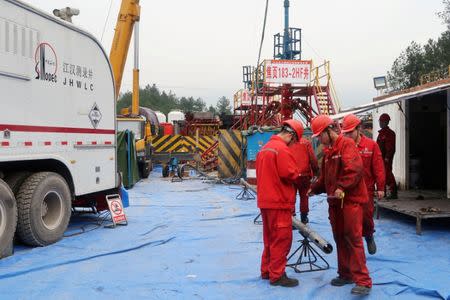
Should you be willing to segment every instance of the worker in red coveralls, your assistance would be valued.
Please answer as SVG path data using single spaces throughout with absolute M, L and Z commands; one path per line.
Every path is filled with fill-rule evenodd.
M 295 184 L 296 190 L 298 190 L 300 206 L 300 212 L 301 220 L 304 224 L 308 223 L 309 204 L 308 191 L 310 189 L 312 176 L 317 176 L 319 172 L 318 162 L 314 152 L 310 141 L 304 138 L 303 137 L 300 141 L 290 146 L 290 148 L 299 168 L 299 177 Z
M 384 162 L 385 171 L 386 177 L 386 183 L 387 199 L 397 199 L 397 186 L 395 178 L 392 171 L 393 158 L 395 153 L 395 144 L 396 136 L 395 132 L 390 129 L 388 125 L 390 120 L 391 120 L 389 114 L 383 113 L 379 119 L 379 124 L 381 129 L 378 134 L 377 143 L 380 148 Z
M 257 204 L 260 209 L 263 223 L 263 231 L 264 249 L 262 254 L 261 267 L 261 278 L 270 280 L 271 285 L 287 287 L 293 287 L 298 285 L 298 280 L 286 277 L 285 268 L 292 241 L 292 210 L 295 209 L 295 193 L 294 182 L 298 179 L 299 171 L 294 158 L 288 146 L 300 139 L 303 133 L 303 126 L 298 120 L 288 120 L 283 122 L 282 128 L 280 133 L 272 136 L 259 152 L 256 159 L 256 168 L 258 192 L 257 195 Z
M 327 148 L 323 158 L 320 177 L 312 186 L 312 192 L 316 194 L 327 192 L 329 207 L 329 217 L 337 248 L 338 264 L 338 276 L 330 281 L 333 286 L 341 286 L 355 282 L 357 284 L 351 289 L 351 294 L 366 295 L 370 293 L 372 282 L 366 264 L 362 235 L 363 205 L 368 201 L 367 190 L 363 178 L 363 163 L 353 140 L 336 133 L 333 120 L 328 116 L 320 115 L 312 120 L 313 137 L 318 137 L 323 146 Z
M 350 114 L 343 119 L 341 132 L 346 136 L 354 140 L 363 161 L 364 169 L 364 179 L 366 186 L 369 200 L 363 207 L 363 225 L 362 234 L 366 241 L 369 254 L 376 254 L 376 244 L 373 235 L 375 231 L 374 228 L 373 216 L 374 210 L 374 202 L 373 198 L 376 190 L 378 200 L 384 197 L 385 181 L 384 165 L 382 155 L 378 145 L 375 141 L 364 136 L 361 130 L 361 121 L 357 116 Z

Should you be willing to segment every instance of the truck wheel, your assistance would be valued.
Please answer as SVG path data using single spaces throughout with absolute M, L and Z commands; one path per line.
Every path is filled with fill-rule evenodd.
M 13 249 L 13 240 L 16 228 L 17 220 L 17 209 L 15 200 L 14 195 L 8 185 L 4 181 L 0 179 L 0 258 L 6 257 L 12 255 Z
M 184 165 L 179 165 L 177 169 L 177 174 L 179 178 L 182 178 L 184 174 L 185 170 L 185 169 Z
M 140 177 L 143 178 L 148 178 L 149 174 L 150 176 L 151 169 L 150 164 L 151 166 L 151 161 L 150 163 L 146 163 L 144 162 L 139 164 L 139 169 Z
M 22 183 L 33 173 L 26 171 L 21 171 L 19 172 L 15 172 L 7 175 L 4 181 L 8 184 L 14 195 L 18 195 L 17 194 Z
M 45 246 L 54 243 L 62 238 L 64 233 L 67 228 L 71 213 L 71 196 L 69 188 L 64 178 L 57 174 L 52 172 L 40 172 L 32 175 L 26 179 L 20 188 L 17 195 L 18 217 L 17 233 L 21 240 L 26 244 L 33 246 Z
M 162 171 L 162 176 L 164 177 L 168 177 L 170 172 L 169 167 L 168 165 L 164 165 Z

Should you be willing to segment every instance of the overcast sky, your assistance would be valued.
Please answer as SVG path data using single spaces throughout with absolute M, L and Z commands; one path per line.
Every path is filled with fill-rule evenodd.
M 214 104 L 221 95 L 231 99 L 235 91 L 242 88 L 242 65 L 256 65 L 264 12 L 265 0 L 141 0 L 140 51 L 141 86 L 154 83 L 162 89 L 171 90 L 178 96 L 190 96 L 203 98 L 208 104 Z M 437 38 L 445 28 L 435 13 L 443 9 L 442 0 L 308 0 L 290 0 L 290 26 L 303 28 L 303 59 L 313 59 L 317 65 L 325 59 L 331 61 L 332 74 L 339 97 L 344 107 L 368 102 L 377 94 L 373 88 L 372 77 L 386 74 L 395 59 L 413 40 L 423 44 L 430 38 Z M 49 13 L 54 9 L 69 6 L 81 9 L 81 14 L 74 18 L 74 23 L 100 38 L 108 54 L 110 48 L 121 0 L 32 0 L 25 1 Z M 273 35 L 284 30 L 283 0 L 270 0 L 263 53 L 261 57 L 271 59 L 273 54 Z M 130 90 L 132 85 L 132 47 L 129 56 L 122 85 L 122 91 Z M 107 21 L 109 4 L 112 3 L 110 15 Z M 106 25 L 103 39 L 102 34 L 106 20 Z

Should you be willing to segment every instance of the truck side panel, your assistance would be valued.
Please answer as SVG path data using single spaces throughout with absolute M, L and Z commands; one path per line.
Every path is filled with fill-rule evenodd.
M 0 115 L 0 162 L 54 159 L 63 163 L 70 171 L 73 178 L 76 196 L 116 187 L 115 110 L 114 83 L 110 66 L 106 55 L 97 41 L 88 34 L 82 31 L 31 8 L 21 2 L 0 0 L 0 91 L 2 91 Z

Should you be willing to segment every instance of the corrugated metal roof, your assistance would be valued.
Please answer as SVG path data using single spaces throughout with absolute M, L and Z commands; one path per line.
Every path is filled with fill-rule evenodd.
M 355 114 L 369 111 L 380 107 L 398 102 L 415 98 L 431 94 L 450 89 L 450 78 L 438 81 L 429 83 L 423 85 L 400 91 L 374 98 L 372 102 L 363 105 L 341 110 L 340 113 L 330 116 L 334 119 L 338 119 L 342 118 L 346 115 L 351 113 Z

